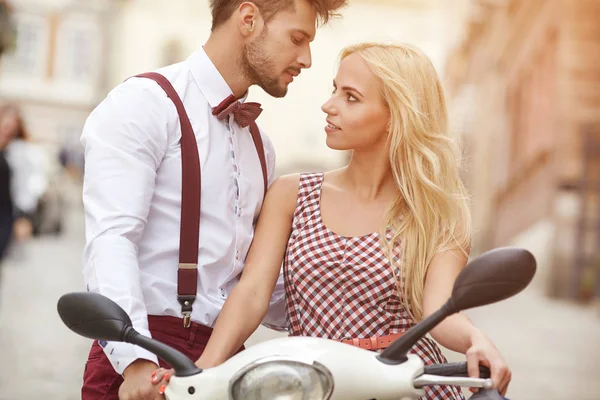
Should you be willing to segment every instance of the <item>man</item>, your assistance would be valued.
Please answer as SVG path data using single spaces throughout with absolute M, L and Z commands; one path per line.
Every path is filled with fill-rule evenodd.
M 256 84 L 273 97 L 285 97 L 288 86 L 302 70 L 311 66 L 310 45 L 319 22 L 327 22 L 348 0 L 210 0 L 213 22 L 207 43 L 187 60 L 157 71 L 169 81 L 157 84 L 156 76 L 134 77 L 115 88 L 90 116 L 82 134 L 86 166 L 83 195 L 86 218 L 86 244 L 83 255 L 85 280 L 88 290 L 100 293 L 117 302 L 130 316 L 136 329 L 171 345 L 191 356 L 199 357 L 224 302 L 240 275 L 253 234 L 253 225 L 261 207 L 266 184 L 273 180 L 275 156 L 271 142 L 263 133 L 255 136 L 251 119 L 258 113 L 255 106 L 244 103 L 249 87 Z M 122 343 L 94 342 L 84 374 L 82 399 L 162 399 L 158 388 L 151 383 L 150 375 L 158 368 L 158 358 L 143 349 Z M 182 210 L 182 189 L 187 190 L 189 181 L 182 187 L 182 173 L 196 173 L 201 172 L 201 204 L 197 260 L 182 263 L 180 255 L 180 225 L 190 220 Z M 182 168 L 183 128 L 189 116 L 201 168 Z M 181 296 L 180 288 L 190 284 L 195 293 L 191 297 Z M 174 97 L 180 98 L 187 114 L 175 105 Z M 249 114 L 239 118 L 238 110 L 245 107 Z M 177 94 L 165 94 L 171 84 Z

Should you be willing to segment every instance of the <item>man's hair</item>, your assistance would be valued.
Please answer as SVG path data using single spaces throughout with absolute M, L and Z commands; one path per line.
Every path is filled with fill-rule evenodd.
M 210 0 L 210 6 L 212 14 L 212 31 L 228 20 L 234 12 L 245 0 Z M 325 24 L 333 17 L 338 16 L 338 10 L 348 4 L 348 0 L 304 0 L 309 2 L 316 11 L 319 25 Z M 288 9 L 293 9 L 295 0 L 254 0 L 253 2 L 259 9 L 266 24 L 279 12 Z

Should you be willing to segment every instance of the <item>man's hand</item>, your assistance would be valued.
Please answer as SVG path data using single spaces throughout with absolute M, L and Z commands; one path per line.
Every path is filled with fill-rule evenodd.
M 140 359 L 135 361 L 125 369 L 123 374 L 124 380 L 119 389 L 119 400 L 164 400 L 164 386 L 158 387 L 152 384 L 152 374 L 159 367 L 154 363 L 147 360 Z

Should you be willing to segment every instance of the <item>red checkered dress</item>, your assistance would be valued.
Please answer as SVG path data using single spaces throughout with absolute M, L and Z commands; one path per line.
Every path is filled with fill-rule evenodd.
M 388 335 L 404 331 L 415 324 L 403 306 L 395 286 L 395 280 L 379 241 L 379 234 L 375 233 L 359 237 L 343 237 L 328 229 L 323 223 L 320 212 L 320 196 L 323 174 L 302 174 L 300 181 L 297 204 L 293 221 L 293 227 L 284 262 L 287 316 L 290 335 L 322 337 L 338 340 L 346 338 L 364 338 Z M 423 338 L 411 349 L 427 364 L 447 362 L 438 347 L 430 338 Z M 425 400 L 464 399 L 460 389 L 448 386 L 427 387 Z

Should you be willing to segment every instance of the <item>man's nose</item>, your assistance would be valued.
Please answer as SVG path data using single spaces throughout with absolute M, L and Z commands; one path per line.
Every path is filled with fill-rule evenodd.
M 302 67 L 307 69 L 311 67 L 312 65 L 312 61 L 311 50 L 309 45 L 307 45 L 299 56 L 298 58 L 298 62 Z

